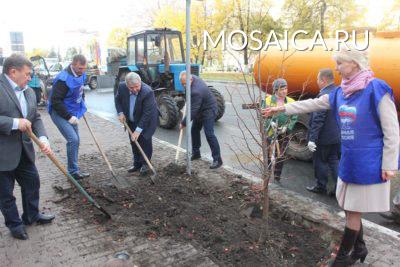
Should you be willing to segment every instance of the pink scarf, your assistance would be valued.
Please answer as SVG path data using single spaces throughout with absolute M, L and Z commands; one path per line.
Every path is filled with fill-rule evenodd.
M 341 83 L 341 87 L 343 91 L 343 93 L 345 97 L 346 98 L 350 96 L 354 93 L 361 90 L 365 89 L 371 80 L 372 81 L 374 78 L 374 73 L 370 70 L 362 70 L 350 78 L 349 79 L 343 78 Z

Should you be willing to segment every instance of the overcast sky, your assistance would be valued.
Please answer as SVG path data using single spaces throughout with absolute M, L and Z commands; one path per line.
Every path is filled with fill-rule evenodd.
M 104 44 L 111 29 L 115 27 L 122 27 L 129 26 L 134 28 L 134 32 L 147 26 L 149 21 L 146 12 L 157 8 L 158 0 L 117 0 L 113 1 L 79 0 L 58 1 L 56 0 L 21 0 L 17 1 L 2 1 L 1 5 L 0 26 L 0 47 L 5 46 L 1 44 L 9 41 L 9 31 L 22 31 L 24 35 L 26 51 L 36 47 L 51 48 L 76 46 L 86 42 L 96 30 L 100 34 L 99 39 Z M 383 17 L 384 12 L 390 8 L 394 0 L 355 0 L 360 4 L 365 5 L 368 9 L 368 20 L 369 26 L 375 26 L 380 22 Z M 273 17 L 278 17 L 280 13 L 280 8 L 284 1 L 278 0 L 273 0 L 275 7 L 271 10 Z M 84 29 L 88 31 L 88 34 L 78 34 L 79 29 Z

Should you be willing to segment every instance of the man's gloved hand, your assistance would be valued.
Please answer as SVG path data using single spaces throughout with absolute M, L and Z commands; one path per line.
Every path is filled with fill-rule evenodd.
M 280 128 L 278 132 L 280 134 L 285 134 L 287 130 L 287 126 L 284 126 Z
M 315 143 L 316 142 L 309 141 L 307 147 L 308 145 L 308 149 L 312 152 L 315 152 L 317 147 Z
M 272 121 L 270 122 L 270 126 L 273 130 L 277 130 L 277 123 L 276 123 Z
M 79 121 L 77 117 L 76 116 L 72 116 L 68 121 L 70 124 L 74 125 L 78 125 Z

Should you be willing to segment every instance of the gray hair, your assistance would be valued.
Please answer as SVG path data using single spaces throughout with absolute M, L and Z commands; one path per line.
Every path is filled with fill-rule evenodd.
M 125 82 L 134 85 L 132 84 L 136 84 L 141 83 L 141 79 L 139 75 L 137 73 L 133 72 L 129 72 L 126 76 L 125 78 Z
M 181 81 L 184 75 L 185 77 L 187 73 L 186 72 L 186 71 L 181 71 L 179 77 L 179 78 Z M 192 75 L 191 73 L 191 77 L 192 79 Z
M 321 78 L 325 78 L 329 81 L 327 82 L 333 82 L 334 80 L 334 75 L 332 69 L 329 68 L 319 69 L 319 75 L 318 73 L 320 80 Z
M 11 69 L 16 69 L 20 70 L 25 66 L 29 66 L 27 67 L 32 68 L 33 65 L 32 64 L 26 57 L 20 54 L 12 54 L 12 55 L 6 58 L 3 65 L 3 73 L 5 74 L 9 74 Z
M 81 65 L 85 65 L 87 62 L 86 58 L 84 58 L 86 57 L 80 54 L 78 54 L 74 56 L 72 60 L 72 64 L 75 64 L 79 62 Z
M 347 50 L 346 48 L 342 48 L 342 49 L 334 54 L 333 59 L 336 61 L 354 62 L 359 66 L 360 70 L 365 70 L 369 69 L 369 62 L 368 55 L 367 51 L 360 51 L 355 49 Z

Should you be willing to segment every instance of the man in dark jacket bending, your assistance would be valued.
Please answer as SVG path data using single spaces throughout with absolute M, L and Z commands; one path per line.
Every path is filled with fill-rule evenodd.
M 153 149 L 152 146 L 152 137 L 158 125 L 158 116 L 159 114 L 154 93 L 150 86 L 142 82 L 140 77 L 137 73 L 131 72 L 126 75 L 125 82 L 120 83 L 115 99 L 115 106 L 118 113 L 119 119 L 122 123 L 126 121 L 132 132 L 132 136 L 130 136 L 131 143 L 134 160 L 134 165 L 127 171 L 131 173 L 139 171 L 142 174 L 146 174 L 149 169 L 144 159 L 134 141 L 135 139 L 137 141 L 150 161 Z
M 210 169 L 214 169 L 218 168 L 223 164 L 220 152 L 220 147 L 217 138 L 214 133 L 214 128 L 215 118 L 218 111 L 218 108 L 216 100 L 214 96 L 204 81 L 195 75 L 191 75 L 191 111 L 192 127 L 191 131 L 192 139 L 192 155 L 191 160 L 201 159 L 200 149 L 201 143 L 200 131 L 204 127 L 206 138 L 212 152 L 213 162 L 210 167 Z M 186 85 L 186 73 L 184 70 L 180 75 L 180 80 L 184 87 Z M 186 127 L 186 118 L 183 118 L 181 124 L 181 128 Z

